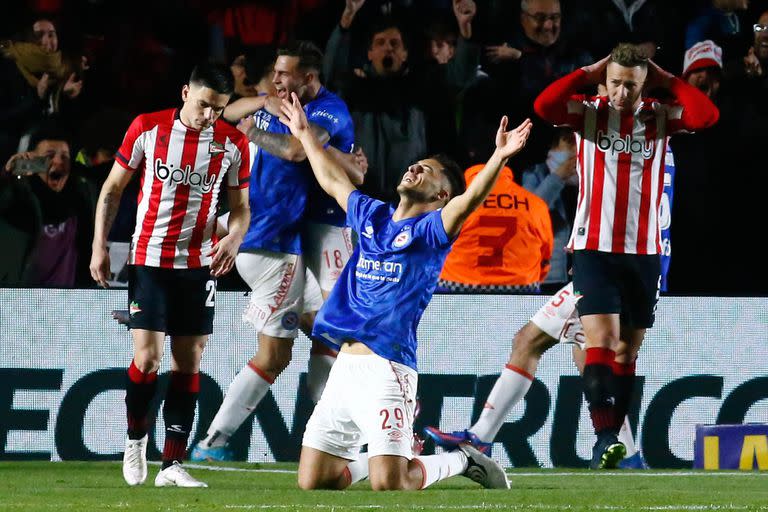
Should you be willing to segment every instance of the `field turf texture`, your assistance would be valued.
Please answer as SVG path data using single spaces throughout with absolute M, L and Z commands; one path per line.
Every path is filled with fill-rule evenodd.
M 296 485 L 296 464 L 190 464 L 186 466 L 193 476 L 208 483 L 210 487 L 203 489 L 154 488 L 153 481 L 160 467 L 156 464 L 150 465 L 148 481 L 142 486 L 130 488 L 123 482 L 120 465 L 116 462 L 18 462 L 2 461 L 0 465 L 0 511 L 84 511 L 99 510 L 158 511 L 306 511 L 320 512 L 412 510 L 421 511 L 471 511 L 478 510 L 561 511 L 732 511 L 768 510 L 768 472 L 627 471 L 599 472 L 579 470 L 517 469 L 509 470 L 512 487 L 509 491 L 483 489 L 463 477 L 454 477 L 422 491 L 404 492 L 372 492 L 366 480 L 345 491 L 300 491 Z

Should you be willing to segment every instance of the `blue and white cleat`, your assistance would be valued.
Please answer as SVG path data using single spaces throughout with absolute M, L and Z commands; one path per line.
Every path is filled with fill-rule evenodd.
M 627 469 L 646 470 L 650 469 L 643 457 L 640 451 L 630 456 L 623 459 L 618 465 L 618 469 Z
M 212 461 L 217 462 L 234 460 L 234 455 L 231 449 L 225 445 L 216 447 L 206 447 L 201 443 L 197 443 L 191 451 L 190 460 L 195 461 Z
M 451 433 L 445 433 L 434 427 L 426 426 L 423 431 L 425 435 L 432 439 L 436 446 L 439 446 L 449 451 L 457 448 L 462 444 L 468 444 L 472 446 L 484 455 L 490 456 L 492 445 L 491 443 L 481 441 L 475 434 L 468 430 L 459 431 L 455 431 Z

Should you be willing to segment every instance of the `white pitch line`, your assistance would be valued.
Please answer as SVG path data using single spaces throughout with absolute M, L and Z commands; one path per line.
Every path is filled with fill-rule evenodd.
M 320 504 L 312 505 L 223 505 L 227 509 L 252 510 L 280 510 L 302 508 L 341 510 L 351 509 L 356 510 L 402 509 L 413 510 L 432 510 L 436 509 L 443 510 L 545 510 L 566 511 L 575 509 L 574 505 L 557 505 L 540 503 L 536 504 L 496 504 L 482 503 L 475 505 L 426 505 L 422 506 L 413 504 L 359 505 L 324 505 Z M 744 505 L 716 505 L 712 504 L 694 505 L 627 506 L 613 505 L 598 505 L 590 504 L 588 509 L 593 510 L 616 511 L 625 510 L 657 512 L 694 511 L 715 511 L 768 510 L 768 506 L 757 507 Z
M 628 477 L 651 477 L 688 476 L 721 477 L 733 476 L 744 477 L 751 476 L 768 477 L 768 472 L 746 471 L 677 471 L 626 471 L 601 471 L 579 472 L 513 472 L 507 471 L 508 475 L 512 477 L 518 476 L 523 477 L 559 477 L 563 476 L 582 477 L 621 476 Z M 215 471 L 257 473 L 290 474 L 296 474 L 297 470 L 257 468 L 246 468 L 223 466 L 213 466 L 201 464 L 185 463 L 184 467 L 188 468 Z M 156 461 L 149 461 L 149 465 L 162 465 Z

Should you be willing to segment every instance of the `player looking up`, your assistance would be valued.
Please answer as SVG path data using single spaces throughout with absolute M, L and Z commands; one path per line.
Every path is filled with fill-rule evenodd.
M 283 119 L 303 146 L 319 184 L 347 213 L 347 224 L 360 235 L 358 246 L 316 319 L 313 333 L 339 352 L 324 391 L 306 427 L 300 459 L 298 479 L 301 489 L 342 489 L 368 475 L 374 490 L 422 489 L 439 480 L 461 473 L 489 488 L 508 488 L 509 484 L 502 467 L 466 443 L 453 452 L 423 457 L 413 457 L 411 446 L 417 377 L 416 364 L 416 328 L 435 288 L 445 258 L 466 217 L 480 205 L 493 186 L 508 158 L 520 151 L 529 136 L 532 123 L 528 119 L 515 129 L 507 132 L 507 117 L 502 118 L 496 137 L 496 151 L 465 192 L 462 171 L 448 157 L 438 156 L 420 160 L 408 168 L 397 188 L 400 201 L 396 208 L 358 192 L 338 164 L 325 153 L 322 142 L 312 131 L 296 94 L 291 102 L 283 101 Z M 360 455 L 359 447 L 367 441 L 368 452 Z

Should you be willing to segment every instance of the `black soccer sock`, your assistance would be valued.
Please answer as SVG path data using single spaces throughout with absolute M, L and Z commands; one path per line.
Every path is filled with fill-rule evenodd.
M 635 362 L 627 364 L 617 363 L 614 362 L 613 368 L 615 387 L 615 412 L 617 424 L 621 425 L 628 412 L 633 395 L 635 380 Z
M 195 409 L 199 392 L 199 373 L 187 374 L 172 371 L 163 409 L 165 424 L 165 440 L 162 457 L 163 469 L 169 466 L 175 461 L 181 461 L 185 459 L 188 440 L 194 419 Z
M 616 424 L 615 413 L 614 378 L 612 366 L 616 354 L 613 350 L 602 348 L 587 348 L 584 372 L 582 378 L 585 398 L 589 405 L 591 419 L 596 433 L 607 431 L 618 432 L 620 423 Z
M 136 366 L 133 360 L 127 372 L 128 380 L 126 387 L 126 395 L 125 400 L 127 412 L 128 438 L 132 440 L 136 440 L 140 439 L 146 435 L 148 430 L 148 415 L 149 405 L 156 391 L 157 385 L 157 372 L 142 373 Z

